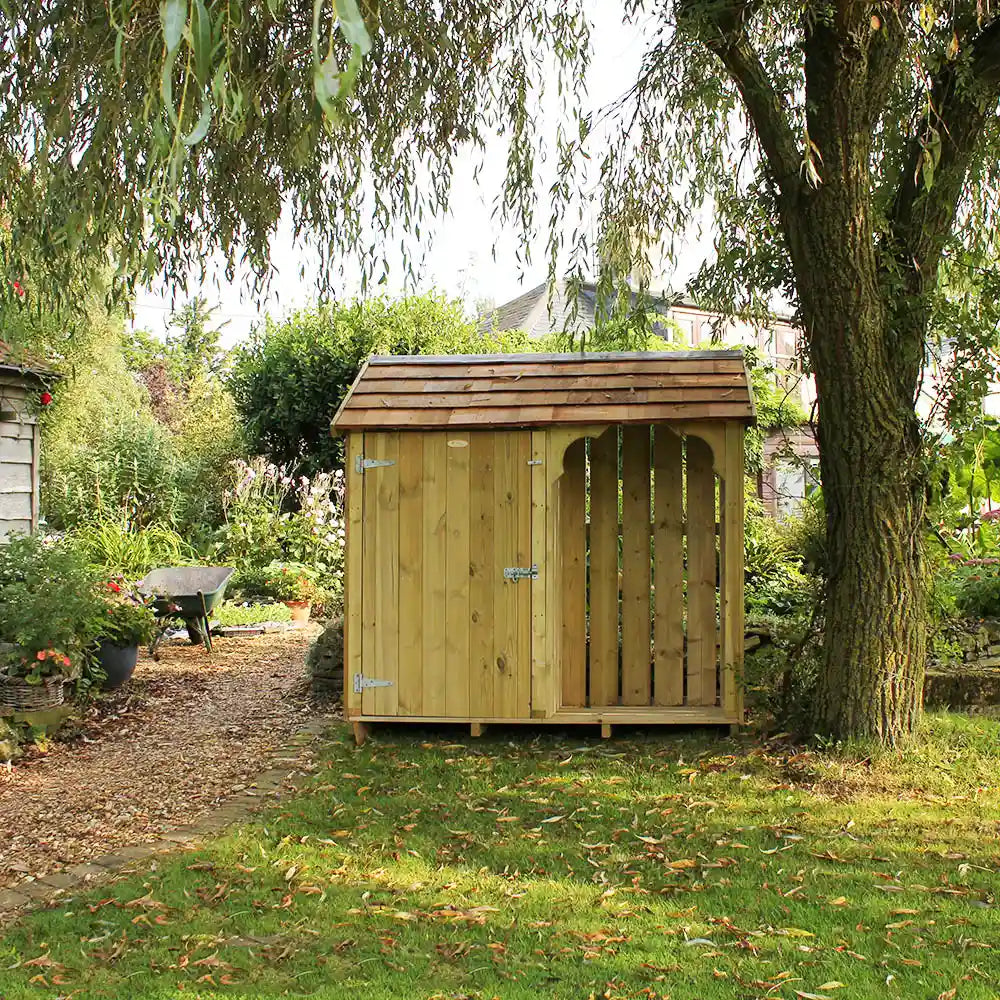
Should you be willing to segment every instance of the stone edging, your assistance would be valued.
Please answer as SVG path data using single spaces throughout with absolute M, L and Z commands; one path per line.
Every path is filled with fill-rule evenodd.
M 121 848 L 114 852 L 35 879 L 26 879 L 8 889 L 0 889 L 0 926 L 8 925 L 29 910 L 61 902 L 70 890 L 85 890 L 130 872 L 137 862 L 195 847 L 208 837 L 253 814 L 270 800 L 279 796 L 303 761 L 303 750 L 340 718 L 332 715 L 315 719 L 299 730 L 272 758 L 272 767 L 258 776 L 246 790 L 225 801 L 219 808 L 191 824 L 168 830 L 149 843 Z

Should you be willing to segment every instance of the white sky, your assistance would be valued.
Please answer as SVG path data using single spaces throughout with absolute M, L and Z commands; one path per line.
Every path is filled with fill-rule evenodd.
M 540 283 L 546 276 L 544 225 L 549 213 L 542 197 L 536 210 L 542 231 L 532 253 L 532 267 L 522 276 L 515 259 L 516 234 L 498 229 L 492 214 L 504 170 L 503 156 L 488 157 L 478 183 L 472 177 L 473 159 L 470 154 L 458 162 L 449 213 L 426 240 L 426 260 L 419 278 L 418 291 L 436 289 L 465 300 L 470 307 L 483 298 L 499 304 Z M 272 257 L 280 269 L 266 297 L 260 302 L 238 281 L 229 284 L 217 268 L 212 282 L 203 289 L 210 303 L 218 304 L 217 321 L 228 320 L 223 339 L 227 344 L 242 338 L 265 313 L 280 315 L 315 298 L 317 285 L 309 276 L 317 274 L 308 249 L 296 244 L 287 229 L 276 237 Z M 621 5 L 601 0 L 586 0 L 592 30 L 593 52 L 588 81 L 588 105 L 597 110 L 620 96 L 635 78 L 645 48 L 641 27 L 623 24 Z M 171 311 L 171 288 L 152 288 L 137 295 L 134 325 L 160 333 L 164 331 Z M 357 280 L 347 277 L 338 297 L 351 298 L 361 292 Z M 395 296 L 404 292 L 399 275 L 384 288 L 384 293 Z M 299 268 L 304 266 L 305 280 L 299 278 Z M 187 295 L 194 295 L 199 289 L 190 286 Z

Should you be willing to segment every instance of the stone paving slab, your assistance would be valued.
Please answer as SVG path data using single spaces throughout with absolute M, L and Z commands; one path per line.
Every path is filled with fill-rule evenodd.
M 85 890 L 98 883 L 111 880 L 136 863 L 161 854 L 193 849 L 205 838 L 248 817 L 274 799 L 297 777 L 305 774 L 298 769 L 309 760 L 305 752 L 315 744 L 318 737 L 331 729 L 340 720 L 332 717 L 317 719 L 307 724 L 283 746 L 276 749 L 270 768 L 259 775 L 252 785 L 191 826 L 165 831 L 152 843 L 123 847 L 112 853 L 36 879 L 27 879 L 7 890 L 0 890 L 0 928 L 31 908 L 62 902 L 68 891 L 75 889 Z

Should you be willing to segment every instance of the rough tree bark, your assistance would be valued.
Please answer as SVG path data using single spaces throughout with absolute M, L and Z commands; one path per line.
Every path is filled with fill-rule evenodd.
M 929 108 L 898 171 L 901 180 L 886 235 L 874 233 L 872 139 L 888 88 L 903 55 L 909 6 L 904 0 L 880 6 L 881 16 L 874 16 L 871 4 L 840 2 L 802 20 L 808 142 L 800 149 L 785 99 L 775 89 L 751 43 L 747 27 L 762 5 L 722 1 L 691 9 L 698 37 L 718 56 L 738 88 L 768 164 L 791 263 L 817 391 L 819 444 L 830 562 L 825 613 L 825 662 L 815 704 L 816 730 L 836 738 L 875 738 L 893 745 L 910 735 L 920 715 L 926 646 L 926 581 L 923 545 L 926 489 L 916 399 L 928 329 L 927 293 L 936 283 L 942 249 L 952 229 L 968 170 L 987 116 L 995 112 L 1000 74 L 1000 18 L 980 27 L 973 20 L 965 43 L 970 59 L 945 66 L 935 82 Z M 942 140 L 934 190 L 919 179 L 923 142 L 931 128 Z

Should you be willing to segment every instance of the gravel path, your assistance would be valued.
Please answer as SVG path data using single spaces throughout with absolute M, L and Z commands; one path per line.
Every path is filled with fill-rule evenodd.
M 195 820 L 243 789 L 268 765 L 268 756 L 320 711 L 309 699 L 303 662 L 306 650 L 319 629 L 312 625 L 300 631 L 276 632 L 253 638 L 216 640 L 211 658 L 202 648 L 176 643 L 161 645 L 159 663 L 144 656 L 127 687 L 89 712 L 73 738 L 51 744 L 46 753 L 31 751 L 9 771 L 0 767 L 0 888 L 9 887 L 28 874 L 39 877 L 126 846 L 141 844 L 174 827 Z

